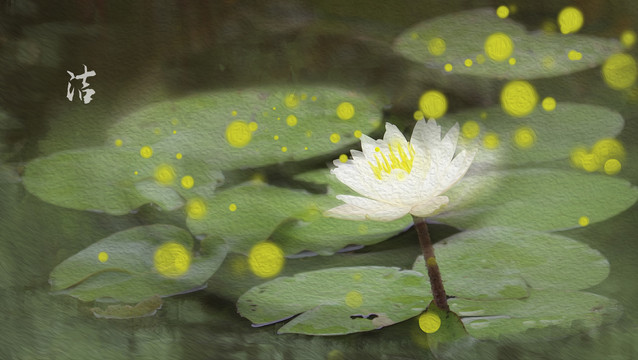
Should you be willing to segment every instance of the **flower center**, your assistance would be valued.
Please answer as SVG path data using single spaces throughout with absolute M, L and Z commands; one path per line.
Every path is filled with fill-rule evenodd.
M 390 174 L 393 169 L 399 169 L 404 171 L 409 174 L 411 171 L 414 159 L 415 152 L 413 147 L 408 141 L 406 150 L 400 143 L 396 143 L 394 147 L 388 143 L 388 156 L 382 152 L 378 146 L 374 150 L 381 155 L 381 158 L 375 153 L 376 164 L 369 162 L 375 176 L 381 181 L 382 179 L 383 172 Z

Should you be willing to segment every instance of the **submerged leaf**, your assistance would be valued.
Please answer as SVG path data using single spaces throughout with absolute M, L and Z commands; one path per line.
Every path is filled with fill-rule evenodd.
M 133 306 L 129 305 L 110 305 L 105 309 L 97 307 L 91 309 L 95 317 L 109 319 L 126 319 L 150 316 L 152 316 L 162 307 L 163 301 L 160 296 L 155 295 L 155 296 L 144 300 Z

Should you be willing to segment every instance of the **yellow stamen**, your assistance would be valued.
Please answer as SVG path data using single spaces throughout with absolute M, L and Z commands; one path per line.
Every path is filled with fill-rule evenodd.
M 381 151 L 381 155 L 383 160 L 382 162 L 376 154 L 375 155 L 376 164 L 369 162 L 372 170 L 376 177 L 380 180 L 382 179 L 382 171 L 388 174 L 390 174 L 393 169 L 399 169 L 404 171 L 409 174 L 411 171 L 415 155 L 414 147 L 410 144 L 407 145 L 408 153 L 407 155 L 401 143 L 395 144 L 396 152 L 391 145 L 388 145 L 388 157 Z M 380 148 L 375 148 L 375 151 L 380 152 Z

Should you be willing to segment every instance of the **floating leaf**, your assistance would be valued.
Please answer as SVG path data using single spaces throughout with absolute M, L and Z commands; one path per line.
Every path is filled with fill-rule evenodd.
M 220 170 L 261 166 L 280 162 L 305 159 L 322 154 L 335 152 L 340 148 L 358 141 L 353 134 L 358 130 L 364 133 L 373 130 L 381 124 L 381 105 L 358 93 L 336 88 L 308 86 L 295 88 L 279 87 L 260 87 L 200 94 L 172 101 L 163 102 L 149 106 L 130 115 L 114 126 L 109 132 L 111 142 L 121 138 L 124 145 L 148 146 L 165 151 L 181 152 L 184 157 L 204 159 Z
M 588 330 L 606 323 L 611 323 L 617 320 L 622 311 L 617 302 L 602 296 L 586 292 L 551 290 L 533 290 L 529 298 L 492 301 L 479 301 L 463 299 L 450 299 L 450 309 L 463 317 L 463 321 L 469 334 L 475 338 L 497 340 L 512 339 L 528 341 L 544 340 L 563 337 Z
M 163 301 L 161 297 L 156 295 L 148 299 L 143 300 L 134 306 L 128 305 L 109 305 L 105 310 L 98 307 L 90 309 L 97 318 L 116 319 L 126 319 L 150 316 L 153 316 L 161 308 Z
M 444 71 L 446 63 L 452 66 L 451 73 L 503 79 L 527 79 L 551 77 L 575 72 L 598 66 L 609 56 L 622 50 L 618 40 L 571 34 L 569 35 L 533 33 L 527 32 L 523 26 L 509 19 L 500 19 L 494 9 L 475 9 L 443 16 L 417 24 L 397 37 L 394 46 L 395 51 L 410 60 Z M 493 34 L 499 34 L 494 37 L 487 41 Z
M 468 334 L 464 327 L 461 318 L 455 313 L 451 311 L 446 311 L 438 308 L 433 300 L 428 307 L 425 314 L 433 314 L 441 321 L 440 328 L 436 331 L 427 335 L 427 339 L 430 349 L 435 352 L 437 351 L 439 346 L 445 344 L 457 342 L 468 338 Z
M 73 296 L 85 301 L 112 299 L 129 303 L 135 303 L 155 295 L 168 296 L 200 289 L 219 267 L 227 252 L 227 246 L 217 239 L 209 237 L 201 241 L 201 248 L 197 256 L 190 255 L 190 262 L 182 259 L 190 253 L 193 246 L 193 239 L 187 231 L 170 225 L 152 225 L 138 227 L 116 233 L 99 241 L 67 259 L 52 271 L 50 281 L 53 291 Z M 171 243 L 183 250 L 179 253 L 168 250 L 166 261 L 173 261 L 184 273 L 176 274 L 164 271 L 165 275 L 161 274 L 153 260 L 160 246 Z
M 413 271 L 401 271 L 397 268 L 373 267 L 350 267 L 329 269 L 298 274 L 293 277 L 281 277 L 253 288 L 240 297 L 237 304 L 239 313 L 256 324 L 263 325 L 284 320 L 298 314 L 303 313 L 278 330 L 279 333 L 297 333 L 313 335 L 335 335 L 376 329 L 396 323 L 417 315 L 426 307 L 431 298 L 428 291 L 429 287 L 423 275 Z
M 486 136 L 498 136 L 499 146 L 494 149 L 487 149 L 483 145 L 475 157 L 474 164 L 513 165 L 519 166 L 524 164 L 569 158 L 571 150 L 579 146 L 589 147 L 602 138 L 612 138 L 620 133 L 624 124 L 623 118 L 616 112 L 601 106 L 560 102 L 553 111 L 545 111 L 540 104 L 531 114 L 521 118 L 514 119 L 503 111 L 499 105 L 485 109 L 467 111 L 446 115 L 441 121 L 443 128 L 448 128 L 457 123 L 463 127 L 464 136 L 458 144 L 463 147 L 468 147 L 476 141 L 484 144 Z M 530 142 L 521 141 L 526 134 L 530 134 Z M 471 132 L 472 121 L 479 126 Z M 468 140 L 467 135 L 473 138 Z
M 585 244 L 564 236 L 533 231 L 508 228 L 486 228 L 480 230 L 463 232 L 452 236 L 434 245 L 437 259 L 447 293 L 458 298 L 468 298 L 478 300 L 505 298 L 522 298 L 528 296 L 530 289 L 559 290 L 578 290 L 587 288 L 602 282 L 609 274 L 609 263 L 600 253 Z M 420 255 L 412 269 L 425 274 L 425 262 Z
M 129 212 L 148 202 L 158 202 L 169 208 L 174 208 L 180 202 L 175 196 L 175 192 L 191 197 L 201 187 L 214 187 L 223 177 L 219 171 L 212 170 L 208 164 L 192 159 L 176 159 L 174 153 L 157 151 L 149 158 L 141 157 L 140 148 L 114 147 L 89 148 L 64 151 L 45 157 L 36 159 L 27 165 L 24 177 L 24 182 L 26 189 L 43 200 L 56 205 L 79 210 L 94 210 L 116 215 L 121 215 Z M 148 182 L 156 182 L 156 172 L 161 166 L 173 168 L 170 183 L 149 188 Z M 192 176 L 195 180 L 195 187 L 189 192 L 180 185 L 180 178 L 186 175 Z M 139 187 L 141 194 L 135 182 L 143 182 Z
M 475 176 L 467 176 L 445 194 L 450 197 L 450 204 L 446 210 L 431 219 L 464 229 L 474 229 L 491 226 L 506 226 L 527 229 L 553 231 L 578 227 L 582 217 L 586 217 L 589 223 L 602 221 L 625 210 L 634 204 L 638 198 L 638 190 L 625 180 L 602 175 L 584 174 L 570 171 L 543 169 L 522 169 L 518 170 L 495 171 Z

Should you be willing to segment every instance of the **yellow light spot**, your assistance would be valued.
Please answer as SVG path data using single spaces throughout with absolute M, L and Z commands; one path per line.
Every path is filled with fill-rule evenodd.
M 602 70 L 603 78 L 609 87 L 619 90 L 628 88 L 635 83 L 637 75 L 637 68 L 635 59 L 631 55 L 621 53 L 610 56 L 603 65 Z
M 424 115 L 422 111 L 418 110 L 413 113 L 413 118 L 418 121 L 419 120 L 424 119 Z
M 636 40 L 636 34 L 634 31 L 630 30 L 626 30 L 621 34 L 620 39 L 621 42 L 624 47 L 624 48 L 628 49 L 632 47 L 635 44 Z
M 189 189 L 193 187 L 194 185 L 194 179 L 192 176 L 188 175 L 187 175 L 183 177 L 182 178 L 180 182 L 182 187 L 186 189 Z
M 579 225 L 583 227 L 587 226 L 590 222 L 590 219 L 586 216 L 581 216 L 578 221 Z
M 316 96 L 312 96 L 311 98 L 311 102 L 312 100 L 313 102 L 317 100 L 317 97 Z
M 573 61 L 577 61 L 582 59 L 582 53 L 579 52 L 575 50 L 571 50 L 568 52 L 568 56 L 569 60 Z
M 569 6 L 560 11 L 558 18 L 558 22 L 560 29 L 561 33 L 565 34 L 577 32 L 582 26 L 584 22 L 584 18 L 582 12 L 578 9 L 574 7 Z
M 419 326 L 423 332 L 430 334 L 438 331 L 441 325 L 441 320 L 439 316 L 431 312 L 427 312 L 419 316 Z
M 536 135 L 533 129 L 529 127 L 521 127 L 515 131 L 514 137 L 514 141 L 517 146 L 522 149 L 526 149 L 532 147 L 536 140 Z
M 288 126 L 292 127 L 296 125 L 298 121 L 297 117 L 294 115 L 290 115 L 286 118 L 286 122 Z
M 479 64 L 483 64 L 485 61 L 485 56 L 482 54 L 478 54 L 476 57 L 477 63 Z
M 419 36 L 418 34 L 413 32 L 413 33 L 410 34 L 410 36 L 412 39 L 416 39 L 420 37 Z
M 362 132 L 359 130 L 355 130 L 353 134 L 355 138 L 360 138 L 362 136 Z
M 508 17 L 509 13 L 510 12 L 508 7 L 503 5 L 502 5 L 497 8 L 496 13 L 498 17 L 503 19 Z
M 363 235 L 368 233 L 368 226 L 364 224 L 360 224 L 358 227 L 358 233 Z
M 306 137 L 310 137 L 312 136 L 312 132 L 311 130 L 307 130 L 305 133 Z
M 485 148 L 490 149 L 495 149 L 499 147 L 500 142 L 497 134 L 493 133 L 487 133 L 484 138 L 483 140 L 483 144 Z
M 345 302 L 347 306 L 354 309 L 359 308 L 362 304 L 363 302 L 363 298 L 361 294 L 357 291 L 351 291 L 346 294 L 345 298 Z
M 380 147 L 375 147 L 375 152 L 380 152 Z
M 538 101 L 538 95 L 534 87 L 528 81 L 511 81 L 505 85 L 501 93 L 501 105 L 504 111 L 513 116 L 520 117 L 526 116 L 532 112 L 536 106 Z
M 105 252 L 99 252 L 98 256 L 98 260 L 102 263 L 106 262 L 107 261 L 109 257 L 107 253 Z
M 582 168 L 588 172 L 592 172 L 596 171 L 600 169 L 601 164 L 596 156 L 592 153 L 586 153 L 586 154 L 582 156 L 581 161 Z
M 121 147 L 123 143 L 124 142 L 120 139 L 116 139 L 115 142 L 114 141 L 116 147 Z
M 541 24 L 541 28 L 544 33 L 549 34 L 555 33 L 557 29 L 557 27 L 554 21 L 546 20 Z
M 330 136 L 330 141 L 333 143 L 338 143 L 340 140 L 340 135 L 336 133 L 332 133 Z
M 480 113 L 480 118 L 484 120 L 487 118 L 487 113 L 484 111 Z
M 243 256 L 238 256 L 233 258 L 232 257 L 230 267 L 233 274 L 234 275 L 238 276 L 239 275 L 243 275 L 246 271 L 248 268 L 248 264 L 246 258 Z
M 229 206 L 229 210 L 232 212 L 233 212 L 237 210 L 237 205 L 233 203 L 232 202 Z
M 201 219 L 206 216 L 207 210 L 206 205 L 203 200 L 198 198 L 193 198 L 195 199 L 190 199 L 187 203 L 185 207 L 186 211 L 188 217 L 192 219 Z
M 271 242 L 259 242 L 250 249 L 248 260 L 249 266 L 252 272 L 259 277 L 264 278 L 268 278 L 276 276 L 283 268 L 285 260 L 283 251 L 275 244 Z
M 339 161 L 343 163 L 346 163 L 348 160 L 348 156 L 345 154 L 341 154 L 339 157 Z
M 346 360 L 346 358 L 343 352 L 337 349 L 332 349 L 328 354 L 326 358 L 326 360 Z
M 625 156 L 625 151 L 624 147 L 621 142 L 615 139 L 611 138 L 605 138 L 596 142 L 592 148 L 592 152 L 596 157 L 599 163 L 602 164 L 609 159 L 616 159 L 623 160 Z
M 453 68 L 452 64 L 448 63 L 446 64 L 445 64 L 444 68 L 446 72 L 450 72 L 454 69 Z
M 278 135 L 274 135 L 273 138 L 274 140 L 278 140 L 279 138 L 279 136 Z
M 444 40 L 440 38 L 436 37 L 437 38 L 433 38 L 428 41 L 428 50 L 431 54 L 435 56 L 439 56 L 443 54 L 445 52 L 446 48 L 446 44 Z
M 587 149 L 583 147 L 578 147 L 573 149 L 572 149 L 570 153 L 570 159 L 572 166 L 578 168 L 582 168 L 583 166 L 583 160 L 584 158 L 588 153 Z
M 153 259 L 155 269 L 162 275 L 166 277 L 178 277 L 184 275 L 189 269 L 191 261 L 191 254 L 184 246 L 178 243 L 169 242 L 162 245 L 155 251 Z
M 250 122 L 248 126 L 249 130 L 252 132 L 256 131 L 258 128 L 258 124 L 255 122 Z
M 302 93 L 301 96 L 301 100 L 304 101 L 307 99 L 307 95 L 306 93 Z
M 354 275 L 353 273 L 352 279 L 356 281 L 360 281 L 362 278 L 362 274 L 360 273 L 355 273 Z
M 604 163 L 604 167 L 603 168 L 605 173 L 609 175 L 614 175 L 618 173 L 621 169 L 621 164 L 619 160 L 615 159 L 609 159 Z
M 173 118 L 171 121 L 171 124 L 175 126 L 178 125 L 179 121 L 177 118 Z
M 237 111 L 233 110 L 231 113 L 231 114 L 234 118 L 235 115 L 236 117 L 238 113 L 237 112 Z
M 153 152 L 151 147 L 149 146 L 145 146 L 140 149 L 140 155 L 144 158 L 149 158 L 152 156 Z
M 264 174 L 257 172 L 259 173 L 255 173 L 252 177 L 251 180 L 256 183 L 264 183 L 266 182 L 266 178 Z
M 226 139 L 231 146 L 239 148 L 246 146 L 250 142 L 252 137 L 252 133 L 250 127 L 246 122 L 242 121 L 234 121 L 227 126 L 225 134 L 226 135 Z
M 307 145 L 305 148 L 304 146 L 304 150 L 308 150 L 308 149 Z
M 281 151 L 283 152 L 287 152 L 288 148 L 287 150 L 287 147 L 283 146 L 282 148 L 281 146 Z
M 272 107 L 272 110 L 276 110 L 277 108 L 276 107 Z
M 342 120 L 347 120 L 351 119 L 354 115 L 355 113 L 355 109 L 353 105 L 351 103 L 347 102 L 343 102 L 337 107 L 336 112 L 337 116 Z
M 471 59 L 467 59 L 464 61 L 464 65 L 467 67 L 471 67 L 473 65 L 473 61 Z
M 173 130 L 173 134 L 176 134 L 178 132 L 175 130 Z
M 509 57 L 508 63 L 511 65 L 515 65 L 516 63 L 516 59 L 512 57 L 510 59 Z
M 138 171 L 134 171 L 134 175 L 138 175 Z
M 503 33 L 498 32 L 490 35 L 486 40 L 484 46 L 484 50 L 487 56 L 493 60 L 500 62 L 504 61 L 510 57 L 514 49 L 514 45 L 510 37 Z
M 176 175 L 174 168 L 170 165 L 166 164 L 161 164 L 155 168 L 154 173 L 154 177 L 157 182 L 163 185 L 170 185 L 175 181 Z
M 420 98 L 419 101 L 419 108 L 427 118 L 439 118 L 445 115 L 448 106 L 447 99 L 444 94 L 439 91 L 435 90 L 425 92 Z
M 429 257 L 426 262 L 428 267 L 433 267 L 438 265 L 436 259 L 433 257 Z
M 292 93 L 286 96 L 284 100 L 284 105 L 289 108 L 293 109 L 297 107 L 299 104 L 300 99 L 299 98 L 296 94 Z
M 157 127 L 153 129 L 153 131 L 155 135 L 160 135 L 161 133 L 161 129 Z
M 542 106 L 545 111 L 553 111 L 556 107 L 556 100 L 552 97 L 545 97 L 542 102 Z
M 467 138 L 468 139 L 472 139 L 478 136 L 480 132 L 480 126 L 476 121 L 470 120 L 466 122 L 462 126 L 461 130 L 463 137 Z
M 548 70 L 553 68 L 555 65 L 555 61 L 553 57 L 549 56 L 545 56 L 542 60 L 542 64 L 544 68 Z
M 182 159 L 183 155 L 181 153 L 177 153 L 176 155 L 176 159 Z

